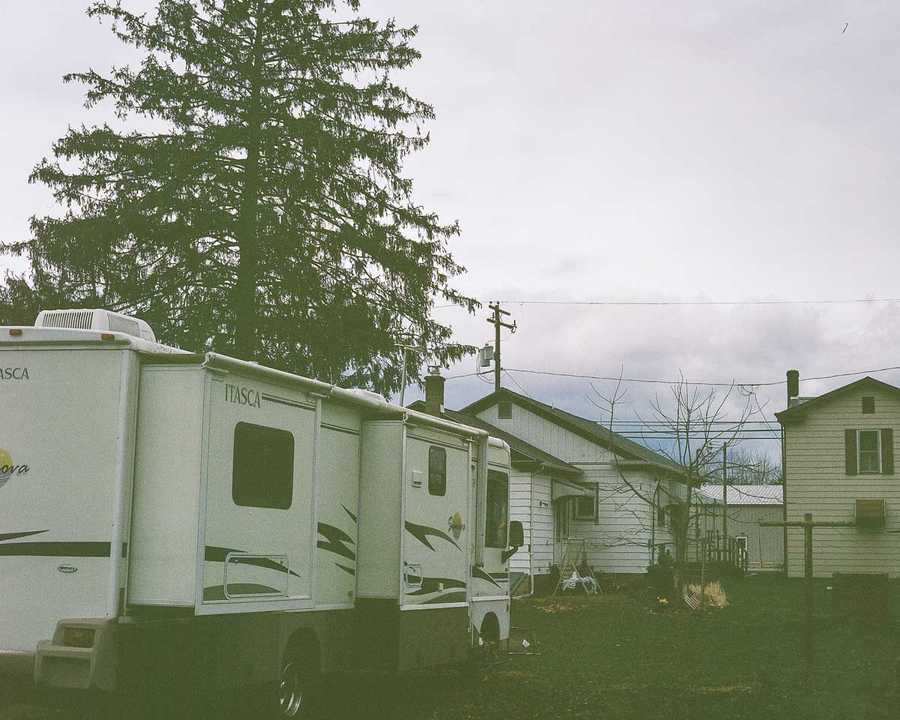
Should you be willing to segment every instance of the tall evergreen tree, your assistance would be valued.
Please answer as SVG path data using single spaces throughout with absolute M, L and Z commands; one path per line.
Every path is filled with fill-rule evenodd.
M 289 370 L 348 384 L 363 384 L 385 392 L 399 387 L 400 338 L 415 338 L 415 345 L 434 348 L 442 363 L 461 358 L 469 348 L 449 344 L 451 330 L 430 317 L 435 298 L 473 310 L 478 304 L 449 286 L 449 279 L 463 271 L 448 252 L 447 241 L 459 230 L 413 202 L 411 180 L 401 174 L 403 157 L 429 142 L 422 125 L 434 110 L 391 80 L 391 73 L 411 66 L 421 55 L 409 44 L 417 30 L 360 17 L 358 0 L 161 0 L 154 14 L 131 13 L 119 0 L 93 2 L 87 14 L 109 22 L 118 38 L 142 51 L 140 66 L 69 74 L 63 80 L 85 84 L 87 107 L 111 100 L 125 130 L 109 125 L 71 128 L 33 172 L 31 181 L 47 184 L 65 211 L 60 217 L 32 217 L 30 240 L 5 246 L 7 252 L 28 254 L 37 283 L 30 296 L 66 297 L 70 305 L 110 307 L 146 318 L 165 341 L 192 349 L 212 347 Z M 424 355 L 413 350 L 409 366 L 414 380 Z

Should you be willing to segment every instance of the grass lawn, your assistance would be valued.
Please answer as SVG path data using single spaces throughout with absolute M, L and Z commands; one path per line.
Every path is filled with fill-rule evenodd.
M 900 587 L 893 587 L 892 623 L 874 627 L 855 621 L 837 620 L 832 612 L 832 595 L 823 580 L 816 587 L 816 690 L 805 692 L 802 642 L 803 582 L 779 577 L 750 577 L 725 583 L 730 606 L 697 614 L 685 609 L 656 610 L 645 596 L 620 592 L 599 596 L 516 601 L 513 611 L 513 625 L 532 629 L 538 641 L 537 656 L 504 657 L 473 682 L 449 671 L 406 678 L 401 683 L 402 699 L 390 716 L 404 720 L 514 719 L 519 718 L 758 718 L 900 718 Z

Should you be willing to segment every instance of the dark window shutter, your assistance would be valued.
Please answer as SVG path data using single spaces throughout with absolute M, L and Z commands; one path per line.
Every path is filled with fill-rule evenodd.
M 891 428 L 881 429 L 881 458 L 882 474 L 894 475 L 893 432 Z
M 857 437 L 855 429 L 845 429 L 845 462 L 847 475 L 857 475 Z

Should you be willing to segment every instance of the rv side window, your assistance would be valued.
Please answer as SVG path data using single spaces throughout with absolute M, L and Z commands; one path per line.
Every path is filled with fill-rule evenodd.
M 294 440 L 293 434 L 289 431 L 240 422 L 235 427 L 234 436 L 232 497 L 236 504 L 242 506 L 279 509 L 287 509 L 291 506 L 293 486 Z
M 486 514 L 485 546 L 495 548 L 505 548 L 507 544 L 508 496 L 508 478 L 506 474 L 496 471 L 488 470 Z
M 446 450 L 440 447 L 433 446 L 429 447 L 428 464 L 428 490 L 430 495 L 443 496 L 446 494 Z

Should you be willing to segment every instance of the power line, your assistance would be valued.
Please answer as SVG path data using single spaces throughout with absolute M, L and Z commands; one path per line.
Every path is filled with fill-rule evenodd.
M 510 372 L 572 378 L 620 382 L 627 383 L 640 383 L 673 385 L 680 384 L 695 386 L 734 387 L 757 387 L 782 384 L 785 380 L 774 382 L 714 382 L 682 381 L 667 379 L 630 378 L 611 376 L 601 376 L 555 371 L 546 371 L 526 369 L 506 368 Z
M 515 372 L 538 375 L 629 383 L 636 383 L 699 386 L 716 387 L 733 387 L 742 388 L 769 387 L 785 384 L 786 380 L 758 382 L 738 381 L 726 382 L 674 380 L 670 379 L 630 378 L 611 376 L 600 376 L 567 372 L 534 370 L 530 369 L 504 368 L 509 372 Z M 896 370 L 900 370 L 900 366 L 889 366 L 880 368 L 868 369 L 800 378 L 801 381 L 809 381 L 822 380 Z
M 789 299 L 785 298 L 748 300 L 650 300 L 646 299 L 628 300 L 556 300 L 504 299 L 497 302 L 501 303 L 525 305 L 594 306 L 749 306 L 774 305 L 838 305 L 900 303 L 900 298 L 884 297 L 886 298 L 812 299 Z M 465 309 L 465 305 L 451 304 L 433 306 L 433 310 L 453 308 L 461 308 Z
M 510 304 L 529 305 L 597 306 L 743 306 L 766 305 L 801 305 L 824 304 L 828 305 L 853 304 L 900 303 L 900 298 L 855 298 L 853 299 L 775 299 L 753 300 L 548 300 L 504 299 L 499 302 Z
M 505 373 L 508 378 L 521 390 L 524 395 L 529 396 L 528 391 L 518 382 L 514 376 L 505 369 L 503 369 L 502 372 Z

